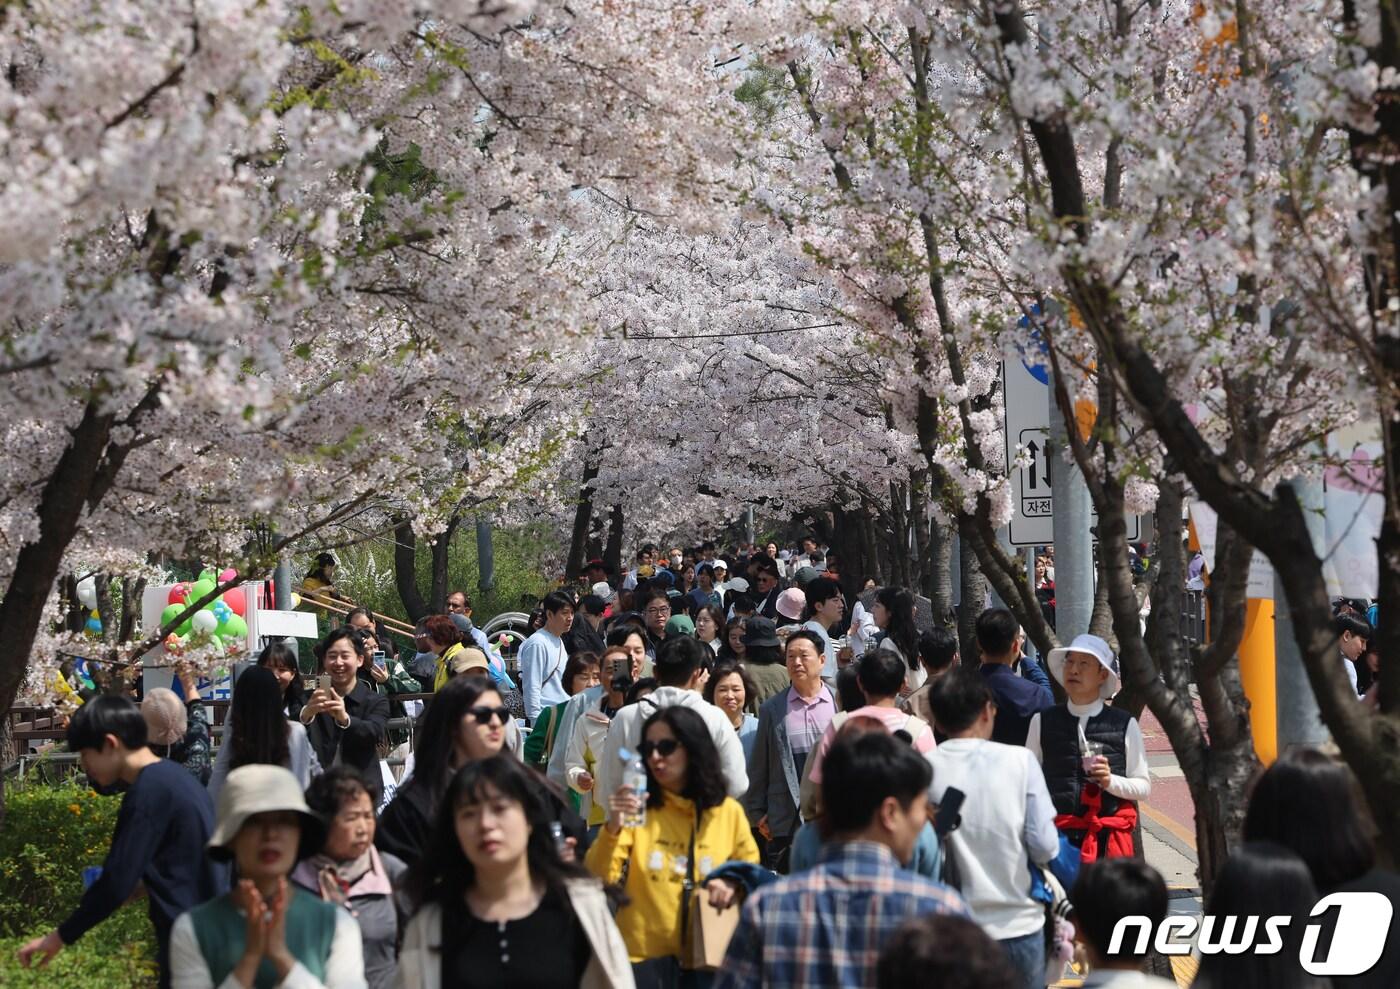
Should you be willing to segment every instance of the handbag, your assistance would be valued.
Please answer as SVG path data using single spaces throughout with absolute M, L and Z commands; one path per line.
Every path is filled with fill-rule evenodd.
M 740 910 L 733 905 L 721 911 L 709 905 L 706 889 L 696 886 L 695 865 L 695 841 L 702 812 L 697 806 L 696 823 L 690 839 L 686 878 L 683 882 L 681 928 L 683 941 L 681 963 L 682 969 L 700 971 L 716 971 L 722 965 L 729 942 L 737 928 Z

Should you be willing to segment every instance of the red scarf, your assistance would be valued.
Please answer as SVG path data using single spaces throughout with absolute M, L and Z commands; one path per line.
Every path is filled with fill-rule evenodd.
M 1135 803 L 1121 800 L 1116 815 L 1104 817 L 1098 816 L 1102 805 L 1102 790 L 1098 784 L 1086 783 L 1081 792 L 1081 802 L 1084 807 L 1083 815 L 1062 814 L 1055 816 L 1054 823 L 1059 830 L 1084 830 L 1086 834 L 1080 850 L 1080 863 L 1089 863 L 1099 859 L 1101 850 L 1104 858 L 1134 857 L 1132 833 L 1138 822 L 1138 813 Z M 1108 831 L 1106 847 L 1100 831 Z

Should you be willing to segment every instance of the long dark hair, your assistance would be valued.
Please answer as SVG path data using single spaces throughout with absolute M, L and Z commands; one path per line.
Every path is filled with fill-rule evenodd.
M 290 765 L 290 752 L 288 739 L 289 725 L 283 710 L 283 693 L 274 673 L 266 667 L 257 666 L 244 670 L 235 685 L 229 715 L 229 737 L 225 744 L 231 745 L 230 769 L 250 764 Z
M 451 777 L 456 738 L 462 719 L 487 691 L 500 694 L 495 685 L 485 678 L 458 676 L 452 679 L 433 695 L 417 724 L 418 739 L 415 748 L 415 767 L 411 783 L 428 787 L 434 795 L 442 794 Z
M 1204 914 L 1219 921 L 1227 916 L 1244 917 L 1288 916 L 1293 920 L 1282 933 L 1285 947 L 1273 955 L 1203 954 L 1193 986 L 1210 989 L 1319 989 L 1332 983 L 1304 974 L 1298 962 L 1305 922 L 1319 897 L 1305 862 L 1291 850 L 1274 842 L 1247 842 L 1228 859 L 1220 871 Z
M 563 894 L 568 879 L 586 878 L 589 874 L 578 865 L 561 860 L 549 827 L 556 817 L 545 789 L 515 757 L 503 753 L 491 758 L 469 762 L 453 775 L 437 808 L 434 827 L 424 854 L 410 870 L 405 884 L 415 910 L 423 905 L 458 899 L 475 884 L 475 868 L 463 851 L 456 832 L 456 813 L 460 806 L 488 801 L 496 793 L 521 804 L 530 828 L 526 854 L 532 878 Z
M 918 630 L 915 621 L 915 606 L 912 594 L 903 588 L 888 586 L 877 591 L 876 600 L 888 611 L 889 619 L 885 634 L 900 651 L 909 668 L 917 670 L 919 662 L 918 641 Z
M 1368 872 L 1374 864 L 1374 848 L 1359 824 L 1360 813 L 1353 795 L 1351 774 L 1347 768 L 1314 749 L 1298 749 L 1285 752 L 1258 778 L 1251 792 L 1243 827 L 1245 841 L 1271 841 L 1293 850 L 1308 866 L 1317 888 L 1325 893 Z
M 283 691 L 283 707 L 292 718 L 298 716 L 306 701 L 297 653 L 283 641 L 279 640 L 266 645 L 257 658 L 256 665 L 270 670 L 283 669 L 292 672 L 293 676 Z
M 728 794 L 717 748 L 704 721 L 699 714 L 685 707 L 671 706 L 659 710 L 648 718 L 643 726 L 641 738 L 645 740 L 649 727 L 658 723 L 666 724 L 682 747 L 686 749 L 687 763 L 686 780 L 680 795 L 693 801 L 701 810 L 717 806 L 723 802 Z M 664 804 L 664 791 L 653 775 L 649 761 L 644 760 L 648 781 L 647 805 L 655 809 Z

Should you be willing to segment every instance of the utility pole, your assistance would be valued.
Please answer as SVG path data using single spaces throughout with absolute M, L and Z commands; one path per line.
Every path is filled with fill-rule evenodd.
M 1094 604 L 1094 577 L 1091 528 L 1091 506 L 1089 492 L 1077 463 L 1064 455 L 1069 449 L 1067 425 L 1055 399 L 1056 383 L 1052 372 L 1048 391 L 1050 436 L 1046 451 L 1047 461 L 1054 464 L 1050 472 L 1053 503 L 1052 527 L 1055 553 L 1056 599 L 1056 633 L 1060 641 L 1067 642 L 1089 630 Z

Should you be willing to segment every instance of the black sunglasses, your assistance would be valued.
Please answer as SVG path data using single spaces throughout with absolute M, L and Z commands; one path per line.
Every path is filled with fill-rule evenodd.
M 470 709 L 467 713 L 476 719 L 478 724 L 485 725 L 489 724 L 493 717 L 497 717 L 504 726 L 510 718 L 510 710 L 504 706 L 491 707 L 487 706 L 477 706 Z
M 653 751 L 663 757 L 669 757 L 681 746 L 677 739 L 663 739 L 657 742 L 643 741 L 638 747 L 639 752 L 645 758 L 649 758 Z

